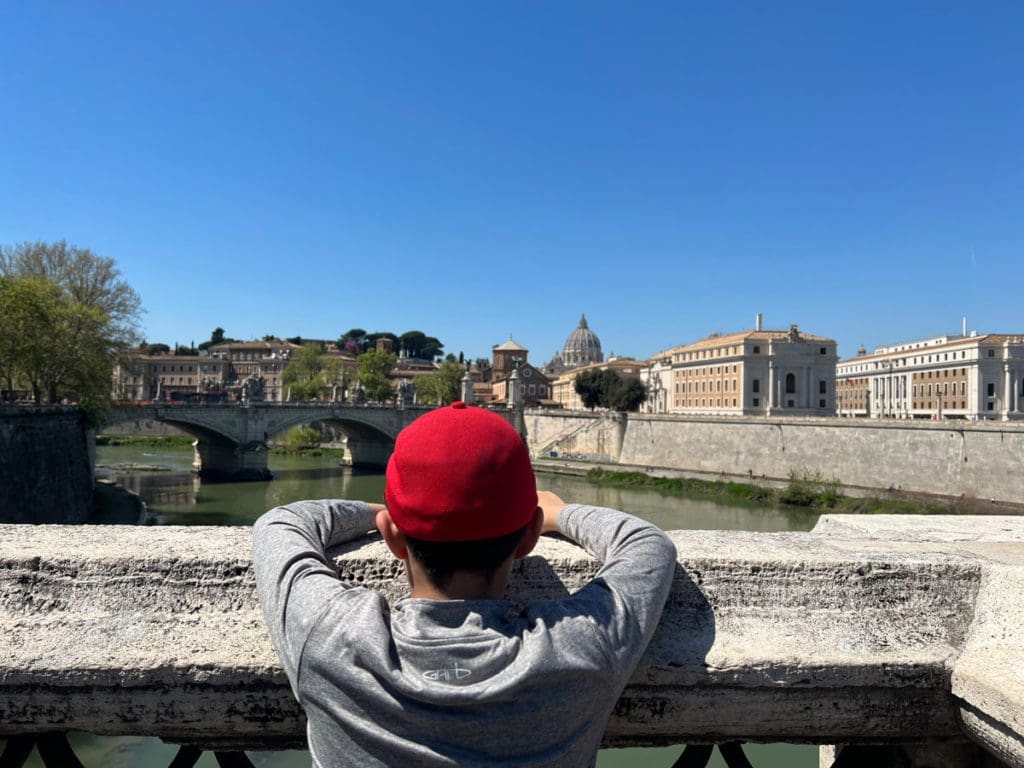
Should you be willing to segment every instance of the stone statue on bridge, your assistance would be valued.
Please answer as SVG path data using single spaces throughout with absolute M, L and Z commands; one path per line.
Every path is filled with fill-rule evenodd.
M 265 395 L 266 379 L 261 376 L 249 376 L 242 382 L 241 393 L 243 404 L 262 402 L 265 400 Z

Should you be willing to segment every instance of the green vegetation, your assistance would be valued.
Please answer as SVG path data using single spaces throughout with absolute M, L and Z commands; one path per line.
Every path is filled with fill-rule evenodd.
M 392 397 L 391 372 L 397 363 L 397 358 L 395 354 L 387 351 L 372 349 L 358 356 L 358 377 L 367 397 L 370 401 L 385 402 Z
M 636 379 L 622 377 L 612 369 L 591 369 L 581 373 L 575 378 L 574 386 L 576 393 L 580 395 L 583 405 L 589 409 L 601 407 L 617 411 L 636 411 L 646 399 L 647 391 L 645 385 Z
M 419 402 L 426 404 L 436 404 L 447 405 L 459 399 L 460 393 L 460 386 L 465 370 L 459 363 L 452 361 L 445 361 L 436 373 L 417 378 L 415 384 Z
M 151 436 L 147 435 L 97 435 L 95 441 L 97 446 L 118 446 L 149 447 L 158 448 L 191 446 L 195 440 L 192 436 L 184 435 Z
M 871 497 L 858 498 L 845 496 L 838 481 L 834 479 L 826 480 L 818 473 L 790 473 L 789 483 L 785 488 L 777 489 L 751 483 L 651 476 L 640 472 L 617 472 L 594 467 L 585 475 L 589 482 L 602 486 L 651 490 L 663 495 L 696 498 L 709 498 L 722 503 L 753 503 L 821 512 L 829 511 L 851 514 L 962 514 L 967 511 L 963 502 Z
M 321 446 L 321 433 L 312 426 L 299 426 L 288 431 L 280 442 L 272 448 L 271 453 L 276 455 L 293 454 L 307 456 L 331 456 L 339 459 L 344 456 L 344 448 L 330 448 Z
M 12 398 L 18 390 L 28 391 L 37 404 L 67 401 L 79 403 L 92 423 L 98 423 L 109 406 L 112 369 L 118 353 L 137 341 L 137 324 L 141 310 L 139 296 L 123 279 L 113 260 L 62 242 L 54 243 L 22 243 L 12 247 L 0 246 L 0 313 L 4 327 L 0 340 L 0 385 Z
M 341 399 L 351 375 L 341 358 L 324 353 L 317 343 L 306 343 L 293 353 L 283 373 L 283 382 L 290 392 L 290 400 L 332 399 Z

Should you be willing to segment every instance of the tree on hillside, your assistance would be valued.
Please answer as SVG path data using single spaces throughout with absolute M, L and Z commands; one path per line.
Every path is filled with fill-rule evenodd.
M 0 275 L 23 278 L 36 277 L 48 279 L 62 289 L 72 301 L 86 308 L 99 310 L 104 316 L 104 335 L 116 344 L 127 345 L 135 343 L 138 338 L 138 324 L 142 310 L 139 295 L 123 278 L 113 259 L 99 256 L 87 249 L 69 245 L 64 240 L 51 244 L 43 242 L 23 243 L 12 246 L 0 246 Z
M 460 395 L 460 385 L 465 369 L 454 361 L 445 361 L 436 373 L 417 378 L 415 383 L 418 400 L 422 403 L 447 405 L 459 399 Z
M 363 328 L 353 328 L 340 336 L 337 343 L 338 349 L 356 355 L 360 354 L 366 350 L 368 346 L 367 333 Z
M 358 378 L 368 398 L 373 401 L 384 402 L 391 398 L 392 394 L 391 379 L 391 373 L 397 362 L 396 354 L 387 351 L 371 349 L 359 356 L 357 360 L 358 366 Z

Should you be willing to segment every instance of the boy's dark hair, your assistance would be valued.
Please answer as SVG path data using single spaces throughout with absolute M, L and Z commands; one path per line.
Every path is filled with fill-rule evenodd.
M 512 555 L 530 527 L 530 523 L 504 536 L 472 541 L 450 541 L 442 542 L 426 541 L 406 535 L 406 542 L 410 552 L 423 567 L 434 586 L 443 589 L 448 585 L 456 571 L 469 571 L 487 575 L 489 579 L 500 566 Z

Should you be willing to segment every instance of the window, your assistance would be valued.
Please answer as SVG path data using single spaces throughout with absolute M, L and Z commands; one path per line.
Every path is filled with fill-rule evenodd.
M 824 380 L 819 380 L 819 394 L 827 394 L 827 382 Z
M 820 354 L 822 355 L 826 355 L 827 353 L 827 348 L 825 347 L 820 347 Z
M 753 354 L 760 354 L 760 346 L 756 344 L 753 348 Z
M 991 358 L 995 356 L 995 350 L 993 349 L 988 349 L 987 352 L 987 357 Z
M 960 394 L 965 396 L 966 392 L 966 382 L 961 382 L 961 389 Z
M 795 407 L 795 405 L 794 400 L 788 400 L 787 403 L 787 407 L 791 408 Z
M 759 385 L 760 385 L 759 379 L 752 379 L 752 392 L 759 393 L 760 389 Z
M 795 394 L 796 390 L 795 381 L 796 383 L 795 375 L 792 373 L 787 373 L 785 381 L 785 390 L 786 394 Z
M 987 397 L 994 397 L 995 393 L 995 384 L 991 382 L 987 384 Z
M 733 398 L 732 402 L 732 406 L 735 407 L 737 406 L 737 402 L 736 398 Z
M 819 408 L 824 409 L 827 407 L 826 404 L 826 400 L 824 399 L 820 399 L 819 402 Z
M 988 404 L 987 402 L 986 410 L 991 411 L 994 409 L 993 406 L 994 404 L 990 402 Z
M 759 407 L 760 403 L 759 398 L 753 398 L 752 403 L 754 407 Z

